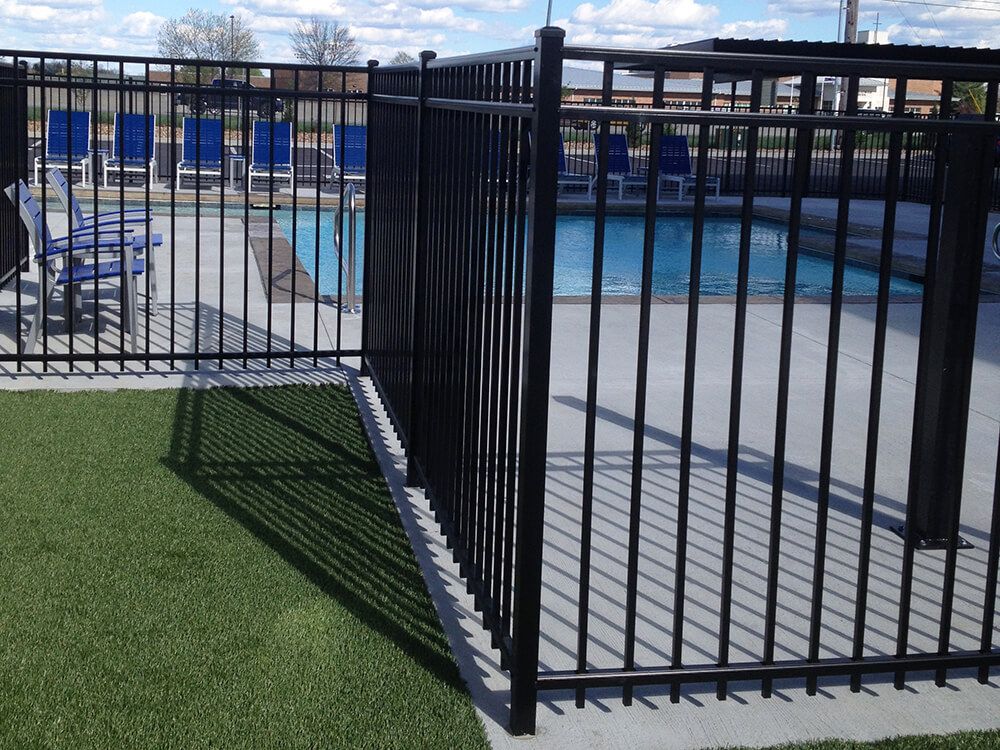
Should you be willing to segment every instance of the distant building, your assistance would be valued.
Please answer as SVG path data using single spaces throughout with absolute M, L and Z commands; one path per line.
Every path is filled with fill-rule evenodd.
M 569 103 L 588 104 L 600 104 L 602 100 L 603 74 L 601 70 L 572 67 L 563 67 L 563 100 Z M 612 83 L 612 104 L 620 105 L 650 106 L 652 102 L 653 78 L 647 73 L 614 72 Z M 696 77 L 671 77 L 664 80 L 664 101 L 668 106 L 688 107 L 701 105 L 702 80 L 699 74 L 689 74 Z M 738 81 L 735 87 L 735 98 L 732 83 L 718 83 L 713 88 L 712 107 L 730 106 L 734 99 L 737 106 L 749 106 L 751 85 L 749 81 Z M 780 102 L 769 101 L 764 104 L 783 104 L 790 94 L 790 87 L 780 83 L 773 92 Z
M 804 42 L 714 38 L 676 45 L 666 49 L 731 53 L 770 53 L 816 57 L 845 55 L 846 45 L 833 42 Z M 613 99 L 615 104 L 651 105 L 652 99 L 652 73 L 648 68 L 631 71 L 615 71 L 613 79 Z M 600 70 L 564 67 L 564 97 L 567 102 L 597 104 L 601 101 L 602 74 Z M 977 58 L 981 50 L 927 47 L 911 48 L 905 45 L 890 45 L 888 31 L 859 31 L 857 46 L 871 44 L 885 45 L 890 59 L 904 59 L 916 49 L 923 55 L 932 54 L 946 60 L 951 56 Z M 700 104 L 702 83 L 700 72 L 669 72 L 663 86 L 667 106 L 696 106 Z M 873 112 L 890 112 L 895 104 L 896 87 L 894 79 L 862 78 L 859 82 L 859 110 Z M 935 112 L 940 106 L 941 81 L 911 80 L 907 84 L 905 108 L 908 112 L 925 115 Z M 762 105 L 798 107 L 802 80 L 796 76 L 763 81 Z M 733 102 L 739 107 L 749 106 L 750 80 L 734 82 L 724 79 L 713 87 L 713 107 L 727 106 Z M 832 112 L 840 103 L 838 93 L 844 84 L 842 79 L 831 76 L 817 78 L 815 108 Z

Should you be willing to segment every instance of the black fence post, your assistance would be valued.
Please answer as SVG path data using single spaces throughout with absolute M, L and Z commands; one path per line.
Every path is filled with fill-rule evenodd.
M 533 75 L 534 110 L 531 122 L 531 153 L 532 181 L 528 198 L 525 316 L 522 365 L 517 528 L 514 579 L 514 613 L 512 637 L 510 730 L 516 735 L 535 732 L 536 717 L 541 584 L 553 293 L 553 274 L 556 222 L 560 111 L 564 30 L 554 27 L 546 27 L 537 31 Z
M 949 159 L 940 243 L 936 271 L 923 303 L 930 306 L 921 338 L 916 377 L 916 390 L 906 534 L 918 549 L 944 549 L 964 543 L 958 535 L 971 380 L 984 250 L 991 197 L 992 157 L 994 136 L 957 133 L 950 138 Z
M 905 201 L 909 198 L 911 191 L 910 181 L 911 171 L 911 164 L 913 137 L 913 131 L 905 133 L 906 143 L 904 157 L 904 161 L 902 185 L 900 192 L 900 199 Z
M 373 289 L 374 281 L 371 277 L 370 262 L 371 255 L 370 232 L 366 232 L 363 251 L 364 255 L 362 277 L 362 321 L 360 371 L 361 376 L 369 376 L 369 364 L 368 360 L 370 341 L 370 316 L 365 315 L 364 304 L 373 298 Z M 371 141 L 371 136 L 375 134 L 372 128 L 376 123 L 371 117 L 372 107 L 372 86 L 375 70 L 380 61 L 371 58 L 367 63 L 368 69 L 366 80 L 365 105 L 365 122 L 369 130 L 370 137 L 366 138 L 365 183 L 366 187 L 372 185 L 374 173 L 367 167 L 371 163 L 371 159 L 367 152 L 367 143 Z
M 27 180 L 27 63 L 15 59 L 13 65 L 0 64 L 0 78 L 12 81 L 0 91 L 0 117 L 10 137 L 4 138 L 0 152 L 0 190 L 19 180 Z M 0 226 L 3 230 L 0 236 L 0 286 L 17 275 L 28 271 L 28 238 L 19 216 L 17 207 L 4 197 L 0 206 Z
M 420 54 L 420 70 L 418 88 L 418 106 L 416 122 L 416 184 L 410 300 L 411 334 L 411 364 L 409 402 L 409 421 L 407 439 L 407 465 L 406 486 L 417 486 L 420 482 L 417 454 L 421 449 L 419 434 L 421 430 L 421 371 L 423 366 L 424 328 L 424 304 L 428 206 L 428 160 L 427 156 L 429 137 L 426 102 L 429 75 L 427 63 L 436 57 L 436 53 L 423 50 Z

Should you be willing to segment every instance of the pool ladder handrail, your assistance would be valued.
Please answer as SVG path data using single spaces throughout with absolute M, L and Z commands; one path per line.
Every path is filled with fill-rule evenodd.
M 346 291 L 347 303 L 343 306 L 344 311 L 351 313 L 359 312 L 356 303 L 355 272 L 356 268 L 356 216 L 357 212 L 356 189 L 354 183 L 347 183 L 335 216 L 334 235 L 335 251 L 340 262 L 341 270 L 346 276 Z M 345 200 L 348 205 L 348 252 L 346 262 L 342 251 L 343 243 L 343 217 Z
M 994 255 L 1000 260 L 1000 221 L 995 226 L 993 231 L 992 238 L 992 244 Z

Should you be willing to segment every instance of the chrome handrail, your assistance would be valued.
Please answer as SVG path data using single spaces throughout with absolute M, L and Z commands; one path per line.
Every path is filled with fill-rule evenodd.
M 997 223 L 993 230 L 992 241 L 993 251 L 995 256 L 1000 260 L 1000 223 Z
M 345 188 L 343 198 L 337 208 L 334 229 L 334 235 L 335 247 L 341 267 L 342 272 L 346 275 L 347 282 L 345 311 L 353 313 L 358 311 L 356 305 L 356 286 L 355 282 L 356 262 L 356 215 L 357 211 L 356 188 L 353 183 L 348 183 Z M 343 216 L 345 199 L 348 205 L 349 212 L 348 227 L 348 252 L 346 262 L 342 251 L 343 243 Z

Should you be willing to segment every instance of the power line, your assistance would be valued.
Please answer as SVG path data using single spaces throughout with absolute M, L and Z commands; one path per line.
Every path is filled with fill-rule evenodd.
M 930 15 L 930 17 L 935 29 L 942 40 L 945 39 L 944 35 L 941 30 L 937 23 L 933 12 L 927 2 L 927 0 L 923 0 L 923 4 L 927 9 Z
M 922 42 L 919 34 L 917 30 L 904 13 L 901 7 L 898 7 L 901 1 L 905 3 L 909 0 L 892 0 L 897 9 L 904 21 L 909 27 L 915 38 L 918 42 Z

